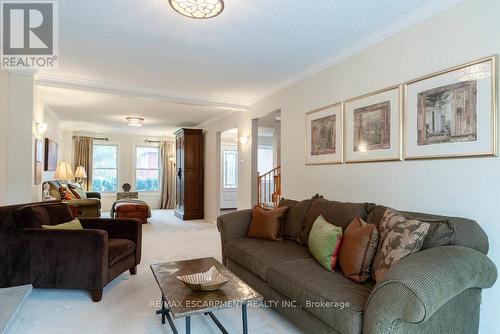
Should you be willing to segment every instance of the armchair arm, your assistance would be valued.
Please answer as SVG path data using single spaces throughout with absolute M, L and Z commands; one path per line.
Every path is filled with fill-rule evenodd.
M 426 321 L 443 305 L 464 291 L 471 288 L 490 288 L 497 279 L 497 270 L 493 262 L 483 254 L 475 250 L 459 246 L 445 246 L 432 248 L 413 254 L 403 259 L 386 272 L 382 281 L 377 283 L 369 298 L 365 310 L 363 334 L 394 332 L 395 321 L 402 321 L 412 323 L 417 323 Z
M 90 198 L 101 199 L 101 193 L 97 192 L 86 192 L 87 198 Z
M 233 239 L 242 238 L 246 237 L 251 222 L 252 216 L 252 212 L 251 208 L 246 210 L 241 210 L 220 216 L 217 219 L 217 226 L 221 236 L 222 256 L 223 261 L 225 265 L 224 249 L 225 243 Z
M 140 220 L 133 218 L 108 219 L 102 218 L 81 218 L 80 221 L 82 225 L 85 229 L 93 229 L 106 231 L 110 239 L 127 239 L 133 241 L 136 245 L 136 264 L 139 264 L 141 259 L 142 230 L 142 224 Z
M 95 230 L 56 230 L 34 229 L 25 229 L 22 233 L 30 239 L 31 257 L 30 265 L 31 269 L 31 280 L 34 287 L 100 289 L 106 285 L 108 276 L 108 236 L 105 231 Z

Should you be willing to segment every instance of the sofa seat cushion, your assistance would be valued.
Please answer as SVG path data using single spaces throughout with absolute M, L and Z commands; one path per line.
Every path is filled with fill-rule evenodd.
M 126 239 L 108 239 L 108 267 L 112 266 L 121 260 L 133 254 L 135 250 L 135 244 L 133 241 Z
M 267 281 L 267 273 L 270 266 L 292 260 L 312 258 L 308 248 L 298 244 L 294 241 L 288 240 L 279 242 L 252 238 L 242 238 L 232 240 L 226 243 L 224 253 L 228 258 L 245 268 L 251 271 L 265 281 Z
M 270 267 L 268 273 L 268 285 L 295 302 L 309 312 L 339 332 L 344 333 L 361 333 L 363 321 L 363 311 L 374 285 L 373 281 L 369 281 L 363 284 L 353 282 L 345 277 L 339 272 L 330 272 L 321 267 L 314 259 L 303 259 L 289 262 L 277 263 Z

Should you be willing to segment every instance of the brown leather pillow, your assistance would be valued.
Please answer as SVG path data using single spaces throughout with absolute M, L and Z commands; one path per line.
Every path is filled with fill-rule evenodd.
M 278 241 L 282 240 L 283 228 L 284 220 L 289 209 L 288 207 L 282 207 L 271 210 L 266 210 L 260 207 L 255 206 L 252 211 L 252 220 L 246 237 Z
M 341 247 L 339 255 L 339 265 L 344 276 L 358 283 L 363 283 L 371 277 L 372 263 L 376 253 L 379 238 L 379 234 L 376 226 L 372 224 L 368 224 L 357 216 L 348 226 L 344 233 Z

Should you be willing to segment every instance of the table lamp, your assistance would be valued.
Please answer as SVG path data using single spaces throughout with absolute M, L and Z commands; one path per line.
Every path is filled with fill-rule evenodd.
M 64 181 L 73 179 L 74 175 L 72 170 L 70 164 L 64 160 L 63 160 L 59 162 L 58 162 L 56 171 L 54 175 L 54 179 L 57 180 L 64 180 Z
M 78 166 L 75 172 L 75 174 L 74 176 L 80 185 L 81 186 L 83 185 L 83 181 L 87 178 L 87 174 L 86 173 L 85 167 L 81 166 Z

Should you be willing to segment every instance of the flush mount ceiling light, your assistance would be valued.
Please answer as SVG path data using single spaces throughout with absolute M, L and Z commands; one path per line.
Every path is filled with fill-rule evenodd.
M 135 117 L 127 117 L 126 119 L 127 121 L 127 125 L 133 127 L 140 127 L 144 126 L 144 120 L 143 118 Z
M 218 15 L 222 12 L 224 8 L 224 4 L 223 0 L 169 0 L 171 7 L 177 12 L 182 15 L 190 18 L 201 19 L 206 19 L 214 17 Z

